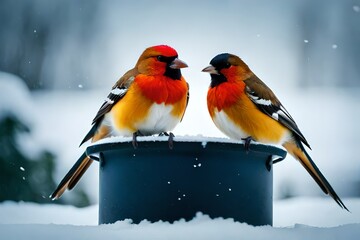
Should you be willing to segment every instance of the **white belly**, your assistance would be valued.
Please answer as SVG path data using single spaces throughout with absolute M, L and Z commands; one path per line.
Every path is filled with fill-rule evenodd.
M 180 119 L 175 117 L 171 114 L 173 107 L 172 105 L 158 104 L 153 104 L 149 112 L 149 116 L 143 121 L 138 123 L 135 125 L 138 130 L 142 133 L 146 135 L 150 135 L 173 130 L 178 123 L 180 122 Z
M 271 141 L 267 139 L 261 138 L 258 137 L 260 136 L 253 136 L 249 133 L 243 130 L 240 126 L 235 124 L 227 115 L 223 110 L 219 112 L 215 109 L 213 120 L 215 124 L 224 134 L 233 139 L 241 140 L 241 139 L 249 137 L 249 136 L 254 138 L 255 139 L 260 142 L 268 144 L 284 144 L 282 143 L 289 141 L 292 137 L 290 136 L 292 136 L 290 131 L 286 131 L 281 138 L 277 141 Z M 273 131 L 273 129 L 269 128 L 270 129 L 266 129 L 266 131 Z
M 224 111 L 217 112 L 219 111 L 215 110 L 213 120 L 218 129 L 221 130 L 224 134 L 233 139 L 241 140 L 243 138 L 249 137 L 249 133 L 248 135 L 240 126 L 236 125 L 235 124 L 227 115 Z
M 149 113 L 147 117 L 141 121 L 134 123 L 134 127 L 144 135 L 151 135 L 170 131 L 174 129 L 176 125 L 180 122 L 180 118 L 177 118 L 171 114 L 173 107 L 172 105 L 166 105 L 163 103 L 161 104 L 153 104 L 149 111 Z M 112 122 L 113 130 L 113 135 L 128 136 L 132 136 L 133 131 L 129 129 L 123 129 L 115 128 Z

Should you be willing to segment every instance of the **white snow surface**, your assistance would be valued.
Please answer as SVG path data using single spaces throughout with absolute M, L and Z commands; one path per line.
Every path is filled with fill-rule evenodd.
M 228 138 L 220 137 L 207 137 L 200 134 L 195 136 L 186 135 L 182 136 L 178 135 L 174 137 L 174 141 L 177 142 L 200 142 L 204 143 L 211 142 L 226 143 L 243 144 L 243 142 L 242 141 L 234 140 Z M 132 137 L 113 136 L 108 138 L 102 139 L 94 143 L 91 143 L 89 146 L 93 145 L 111 143 L 131 142 L 132 141 Z M 154 135 L 152 136 L 143 136 L 137 137 L 137 141 L 139 142 L 152 141 L 168 141 L 168 136 L 158 136 Z M 253 141 L 252 144 L 256 144 L 261 145 L 260 143 L 256 142 Z
M 179 220 L 171 224 L 163 221 L 152 223 L 145 220 L 138 224 L 132 224 L 130 220 L 119 221 L 113 224 L 97 225 L 98 205 L 80 209 L 70 206 L 63 206 L 51 204 L 47 205 L 42 205 L 31 203 L 22 203 L 7 202 L 0 204 L 0 231 L 1 239 L 40 239 L 104 239 L 108 240 L 117 239 L 245 239 L 354 239 L 360 238 L 360 199 L 345 199 L 352 211 L 351 213 L 337 208 L 330 199 L 320 198 L 294 198 L 296 199 L 276 201 L 274 205 L 274 227 L 268 226 L 255 227 L 244 223 L 235 222 L 231 219 L 224 219 L 220 218 L 212 219 L 200 212 L 190 221 Z M 299 208 L 303 211 L 293 211 Z

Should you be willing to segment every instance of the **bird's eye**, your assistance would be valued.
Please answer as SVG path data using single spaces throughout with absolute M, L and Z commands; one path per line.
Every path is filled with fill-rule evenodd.
M 225 68 L 230 68 L 231 66 L 231 64 L 227 62 L 225 65 Z
M 163 56 L 159 55 L 158 57 L 157 55 L 157 60 L 161 62 L 164 62 L 165 60 L 165 58 Z

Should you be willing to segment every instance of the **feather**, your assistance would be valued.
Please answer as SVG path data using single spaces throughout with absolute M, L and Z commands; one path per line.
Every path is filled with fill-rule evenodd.
M 289 113 L 266 84 L 261 81 L 254 73 L 253 75 L 244 81 L 246 85 L 246 93 L 254 104 L 258 107 L 258 109 L 280 123 L 286 127 L 294 133 L 305 145 L 311 149 L 309 144 L 301 132 L 296 123 Z

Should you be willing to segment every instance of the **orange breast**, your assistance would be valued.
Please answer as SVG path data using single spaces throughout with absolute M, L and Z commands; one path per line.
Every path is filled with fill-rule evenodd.
M 185 80 L 175 80 L 159 79 L 142 75 L 139 75 L 134 82 L 129 88 L 126 94 L 111 110 L 112 116 L 112 121 L 118 131 L 119 130 L 121 135 L 129 135 L 138 130 L 139 124 L 142 122 L 148 117 L 150 109 L 154 103 L 167 105 L 170 104 L 174 107 L 171 112 L 172 116 L 180 119 L 183 115 L 186 107 L 187 87 Z
M 123 129 L 124 132 L 121 133 L 121 135 L 130 135 L 138 130 L 135 128 L 136 122 L 140 121 L 146 117 L 151 106 L 153 102 L 149 99 L 138 93 L 140 90 L 136 84 L 132 84 L 128 90 L 126 94 L 120 101 L 115 104 L 111 110 L 112 118 L 112 122 L 115 126 L 114 127 L 119 130 L 119 129 Z M 128 133 L 125 132 L 128 131 Z
M 183 77 L 179 80 L 174 80 L 169 78 L 165 76 L 152 76 L 138 75 L 135 81 L 143 95 L 147 98 L 154 102 L 158 103 L 173 104 L 181 100 L 187 95 L 188 87 Z
M 179 80 L 174 80 L 169 78 L 165 76 L 150 76 L 140 75 L 136 78 L 136 82 L 140 90 L 144 97 L 148 99 L 152 102 L 154 102 L 158 104 L 162 103 L 169 104 L 173 105 L 173 109 L 172 114 L 177 117 L 181 118 L 185 111 L 187 103 L 188 85 L 183 77 Z
M 233 135 L 239 136 L 238 138 L 250 136 L 257 141 L 267 143 L 278 143 L 287 137 L 289 131 L 281 124 L 267 115 L 261 112 L 251 100 L 247 96 L 243 91 L 235 89 L 230 89 L 230 85 L 223 88 L 222 84 L 210 91 L 209 89 L 208 100 L 208 108 L 211 115 L 214 119 L 216 110 L 217 112 L 223 111 L 226 115 L 238 129 L 239 134 L 234 133 Z M 222 123 L 222 127 L 218 125 L 219 129 L 225 132 L 229 131 L 229 126 L 225 126 L 225 123 Z M 241 136 L 245 133 L 248 136 Z
M 211 116 L 212 118 L 214 115 L 214 110 L 216 109 L 219 111 L 234 105 L 238 101 L 239 97 L 240 96 L 244 93 L 245 85 L 243 82 L 238 83 L 232 82 L 226 82 L 216 86 L 218 87 L 209 88 L 207 98 L 208 109 Z

